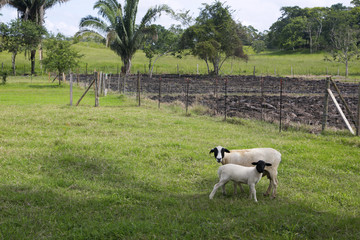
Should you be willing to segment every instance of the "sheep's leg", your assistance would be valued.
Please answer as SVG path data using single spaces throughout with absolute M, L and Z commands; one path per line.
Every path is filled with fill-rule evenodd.
M 269 180 L 269 185 L 267 191 L 262 195 L 266 196 L 269 196 L 273 184 L 272 183 L 272 179 L 273 179 L 270 173 L 270 172 L 265 171 L 264 175 L 262 176 L 265 176 L 266 175 Z
M 255 184 L 251 184 L 249 185 L 250 189 L 250 198 L 251 200 L 253 196 L 254 199 L 256 203 L 257 202 L 256 193 Z
M 229 181 L 225 180 L 221 180 L 216 184 L 215 184 L 213 189 L 209 196 L 209 199 L 212 199 L 214 196 L 218 188 L 223 187 L 221 186 L 225 186 L 225 184 Z
M 225 185 L 226 184 L 222 185 L 222 193 L 225 197 L 226 194 Z
M 269 196 L 272 186 L 272 181 L 270 178 L 269 185 L 267 191 L 262 195 L 266 196 Z
M 273 184 L 272 182 L 273 188 L 273 189 L 271 197 L 273 200 L 276 196 L 276 193 L 277 189 L 278 181 L 276 176 L 275 175 L 272 179 Z
M 234 181 L 234 195 L 237 195 L 237 186 L 239 186 L 241 192 L 244 192 L 244 190 L 241 183 L 239 181 L 238 183 Z
M 269 196 L 271 191 L 272 188 L 273 190 L 272 189 L 271 199 L 272 199 L 276 197 L 276 192 L 278 183 L 277 176 L 277 175 L 272 173 L 268 173 L 268 177 L 270 181 L 269 186 L 266 192 L 265 194 L 264 192 L 264 196 Z

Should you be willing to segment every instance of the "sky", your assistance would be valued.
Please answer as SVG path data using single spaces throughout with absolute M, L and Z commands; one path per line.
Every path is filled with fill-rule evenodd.
M 241 23 L 246 26 L 250 25 L 262 32 L 269 29 L 270 27 L 281 15 L 280 9 L 284 6 L 298 6 L 302 8 L 309 7 L 329 7 L 334 4 L 341 3 L 346 6 L 351 6 L 351 0 L 221 0 L 234 11 L 233 16 L 234 20 Z M 98 16 L 97 11 L 93 10 L 94 3 L 98 0 L 71 0 L 62 4 L 58 4 L 52 8 L 47 10 L 45 14 L 45 25 L 48 31 L 54 33 L 61 33 L 67 36 L 73 36 L 79 30 L 78 26 L 81 18 L 89 15 Z M 174 11 L 185 10 L 190 10 L 192 17 L 197 17 L 203 2 L 210 4 L 215 1 L 197 0 L 140 0 L 138 9 L 137 22 L 139 22 L 149 8 L 156 5 L 163 4 L 168 4 Z M 3 7 L 0 11 L 0 22 L 8 22 L 17 16 L 16 10 L 10 7 Z M 153 23 L 162 25 L 167 28 L 174 24 L 180 24 L 164 14 Z M 123 5 L 124 0 L 117 0 Z

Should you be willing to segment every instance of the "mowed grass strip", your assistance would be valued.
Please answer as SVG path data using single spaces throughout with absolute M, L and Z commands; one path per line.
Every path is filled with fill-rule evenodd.
M 93 107 L 93 93 L 89 93 L 79 107 L 68 107 L 69 85 L 58 86 L 40 78 L 35 80 L 10 78 L 6 85 L 0 86 L 0 239 L 326 239 L 359 239 L 360 207 L 359 180 L 360 139 L 341 132 L 329 132 L 325 135 L 315 135 L 294 131 L 278 133 L 278 127 L 268 123 L 246 120 L 236 120 L 225 122 L 221 119 L 198 115 L 185 116 L 183 108 L 163 105 L 159 110 L 156 103 L 146 101 L 138 108 L 134 99 L 113 94 L 100 98 L 100 108 Z M 208 152 L 215 145 L 223 145 L 230 149 L 237 148 L 272 147 L 282 152 L 282 162 L 279 168 L 279 184 L 277 197 L 274 201 L 262 196 L 268 185 L 268 180 L 264 178 L 256 186 L 259 204 L 248 199 L 248 188 L 237 196 L 233 195 L 232 183 L 227 185 L 227 196 L 222 196 L 219 191 L 210 202 L 208 196 L 217 180 L 217 170 L 219 166 Z M 84 90 L 76 87 L 74 95 L 78 98 Z

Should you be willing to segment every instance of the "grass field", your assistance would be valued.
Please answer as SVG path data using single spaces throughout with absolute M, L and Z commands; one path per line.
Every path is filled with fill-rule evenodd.
M 94 108 L 94 95 L 90 92 L 78 107 L 69 107 L 69 89 L 67 85 L 50 84 L 43 78 L 18 78 L 10 77 L 7 84 L 0 87 L 0 239 L 360 239 L 360 174 L 360 139 L 340 132 L 328 132 L 324 135 L 315 135 L 294 131 L 278 132 L 278 127 L 272 124 L 249 120 L 213 118 L 196 114 L 193 109 L 190 116 L 185 115 L 183 109 L 175 105 L 162 106 L 159 110 L 155 102 L 143 101 L 142 107 L 137 107 L 134 99 L 125 96 L 112 94 L 100 99 L 100 107 Z M 208 196 L 217 180 L 218 164 L 208 151 L 219 144 L 230 148 L 274 147 L 282 153 L 282 162 L 279 168 L 279 184 L 277 197 L 274 201 L 262 196 L 268 185 L 268 179 L 262 179 L 257 186 L 258 204 L 248 199 L 248 187 L 238 196 L 232 195 L 232 183 L 227 186 L 227 196 L 222 196 L 219 191 L 210 202 Z M 84 89 L 75 88 L 74 99 L 78 99 Z
M 323 52 L 314 54 L 308 54 L 303 51 L 293 52 L 270 51 L 260 54 L 255 54 L 249 47 L 245 48 L 250 57 L 248 62 L 240 60 L 229 59 L 225 63 L 222 69 L 221 75 L 252 75 L 255 67 L 255 75 L 298 76 L 323 76 L 327 74 L 337 76 L 339 72 L 340 77 L 336 78 L 344 78 L 345 72 L 345 65 L 341 63 L 335 62 L 324 61 L 326 53 Z M 74 48 L 84 55 L 79 70 L 81 72 L 86 72 L 86 65 L 89 73 L 94 70 L 106 72 L 117 73 L 122 66 L 121 59 L 113 52 L 100 44 L 94 43 L 83 43 L 74 44 Z M 178 66 L 180 74 L 195 74 L 198 72 L 201 74 L 207 74 L 207 68 L 205 62 L 195 57 L 188 55 L 181 59 L 171 56 L 165 56 L 160 58 L 157 62 L 154 68 L 154 73 L 178 73 Z M 135 73 L 139 71 L 142 73 L 148 72 L 148 60 L 142 51 L 138 51 L 133 59 L 132 72 Z M 30 73 L 30 63 L 27 57 L 20 53 L 17 58 L 17 74 Z M 354 80 L 360 80 L 360 68 L 359 61 L 352 61 L 349 65 L 349 79 Z M 10 72 L 11 64 L 11 54 L 2 52 L 0 55 L 0 64 L 3 63 L 6 70 Z M 39 68 L 39 63 L 37 63 L 37 73 L 43 72 Z

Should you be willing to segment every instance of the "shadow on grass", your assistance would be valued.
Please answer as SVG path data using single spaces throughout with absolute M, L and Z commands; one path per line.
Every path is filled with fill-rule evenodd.
M 4 239 L 37 239 L 41 238 L 54 239 L 68 238 L 81 239 L 147 239 L 151 238 L 170 239 L 297 239 L 359 239 L 360 235 L 358 229 L 360 219 L 340 216 L 325 212 L 317 212 L 310 208 L 304 203 L 292 203 L 281 200 L 263 200 L 257 204 L 245 199 L 227 197 L 208 200 L 208 194 L 184 194 L 174 195 L 163 192 L 149 193 L 146 188 L 141 189 L 141 183 L 137 183 L 139 192 L 131 189 L 110 192 L 106 195 L 92 195 L 91 192 L 79 194 L 76 189 L 69 190 L 67 194 L 63 194 L 56 188 L 41 188 L 34 186 L 4 185 L 0 187 L 2 218 L 0 225 L 0 237 Z
M 196 193 L 175 191 L 176 186 L 170 186 L 168 191 L 162 186 L 161 177 L 157 178 L 159 182 L 151 182 L 134 174 L 139 170 L 129 161 L 116 160 L 115 162 L 87 155 L 64 154 L 67 146 L 62 143 L 58 149 L 41 159 L 43 164 L 39 170 L 40 176 L 28 184 L 9 184 L 0 186 L 0 207 L 1 211 L 0 230 L 0 239 L 163 239 L 332 239 L 360 239 L 358 228 L 360 221 L 359 217 L 354 218 L 329 212 L 320 212 L 315 210 L 305 201 L 292 202 L 280 195 L 274 200 L 260 196 L 267 186 L 267 181 L 258 188 L 258 203 L 248 200 L 248 188 L 237 197 L 230 192 L 224 198 L 219 191 L 211 201 L 208 197 L 214 183 L 214 176 L 210 176 L 194 182 Z

